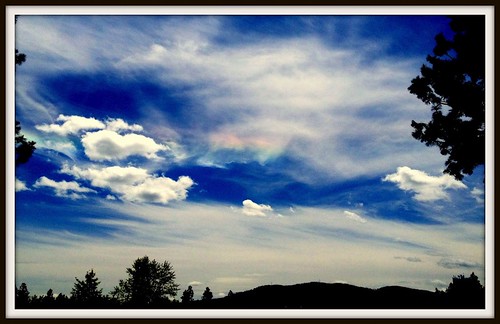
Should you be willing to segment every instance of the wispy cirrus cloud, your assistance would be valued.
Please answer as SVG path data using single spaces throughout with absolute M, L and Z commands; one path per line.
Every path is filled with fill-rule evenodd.
M 375 55 L 372 49 L 391 46 L 356 33 L 356 41 L 334 43 L 318 34 L 311 24 L 314 20 L 336 35 L 332 38 L 344 39 L 335 26 L 346 27 L 345 22 L 331 17 L 325 20 L 313 17 L 298 19 L 302 33 L 282 38 L 269 33 L 263 37 L 250 37 L 244 42 L 231 42 L 241 36 L 229 18 L 208 16 L 195 18 L 189 17 L 138 17 L 93 19 L 92 29 L 85 19 L 61 17 L 46 20 L 36 17 L 18 24 L 21 31 L 20 43 L 51 58 L 51 71 L 105 71 L 107 76 L 116 73 L 128 80 L 148 80 L 163 93 L 170 93 L 185 101 L 186 118 L 181 124 L 170 118 L 161 101 L 135 93 L 138 107 L 142 105 L 179 134 L 191 157 L 198 157 L 199 163 L 223 166 L 232 162 L 245 162 L 251 159 L 266 163 L 282 156 L 294 156 L 307 166 L 301 174 L 288 169 L 283 170 L 303 181 L 322 181 L 343 179 L 386 172 L 425 154 L 426 159 L 420 159 L 423 168 L 443 164 L 439 153 L 421 146 L 412 139 L 409 121 L 425 118 L 425 111 L 404 87 L 418 71 L 422 58 L 398 58 L 397 63 L 391 57 Z M 69 49 L 76 43 L 70 37 L 76 30 L 82 35 L 79 55 L 72 58 L 67 49 L 60 48 L 60 40 L 68 41 Z M 33 34 L 33 24 L 56 32 L 52 35 L 44 35 L 45 44 L 38 44 L 39 35 Z M 114 51 L 105 51 L 97 44 L 113 44 Z M 78 59 L 79 64 L 60 64 L 61 58 L 70 63 Z M 361 20 L 354 25 L 357 31 L 362 30 Z M 148 127 L 165 127 L 150 121 Z M 96 33 L 95 28 L 109 31 L 104 34 Z M 55 45 L 48 52 L 47 44 Z M 135 19 L 140 19 L 141 24 L 134 24 Z
M 45 233 L 43 229 L 20 230 L 20 237 L 26 238 L 20 246 L 21 261 L 30 260 L 29 264 L 19 263 L 19 278 L 24 278 L 50 266 L 56 257 L 64 256 L 72 271 L 49 273 L 52 278 L 62 278 L 62 281 L 53 281 L 56 289 L 69 290 L 76 274 L 86 272 L 91 261 L 106 289 L 112 289 L 135 257 L 146 254 L 158 260 L 168 257 L 178 275 L 177 282 L 187 284 L 200 281 L 214 292 L 236 292 L 271 283 L 286 284 L 319 280 L 329 282 L 343 280 L 353 284 L 377 288 L 407 279 L 408 261 L 418 274 L 412 284 L 416 288 L 434 290 L 435 285 L 429 279 L 437 279 L 447 283 L 451 280 L 449 268 L 443 267 L 442 259 L 450 259 L 446 265 L 467 264 L 455 259 L 468 260 L 468 268 L 483 276 L 482 244 L 478 240 L 482 235 L 483 225 L 451 224 L 447 226 L 427 224 L 418 225 L 371 218 L 364 227 L 347 218 L 342 209 L 320 208 L 296 208 L 295 213 L 269 220 L 251 217 L 234 217 L 234 211 L 222 204 L 201 204 L 182 202 L 175 206 L 150 205 L 145 208 L 138 204 L 109 202 L 96 205 L 95 214 L 86 218 L 86 222 L 94 226 L 112 229 L 113 236 L 78 235 L 68 232 Z M 255 230 L 255 222 L 262 224 L 266 231 Z M 99 215 L 102 210 L 113 210 L 113 215 Z M 410 245 L 394 239 L 398 236 L 403 237 Z M 75 255 L 74 250 L 82 246 L 81 253 Z M 386 272 L 390 272 L 395 275 L 387 279 Z M 105 252 L 110 258 L 100 258 Z M 393 256 L 405 256 L 400 259 Z
M 418 65 L 412 58 L 397 64 L 382 57 L 373 59 L 368 67 L 363 59 L 370 40 L 361 39 L 358 49 L 329 46 L 316 37 L 276 39 L 270 38 L 230 47 L 215 42 L 205 34 L 201 33 L 197 36 L 205 41 L 193 45 L 189 39 L 172 42 L 167 38 L 159 39 L 146 51 L 125 58 L 116 66 L 130 73 L 148 73 L 165 86 L 182 83 L 189 86 L 192 116 L 202 116 L 209 127 L 199 127 L 200 131 L 189 129 L 189 134 L 200 143 L 205 143 L 209 149 L 200 155 L 200 160 L 217 165 L 238 161 L 238 152 L 245 152 L 240 158 L 246 160 L 250 157 L 262 163 L 269 162 L 281 155 L 295 156 L 329 178 L 343 178 L 382 172 L 397 167 L 396 163 L 409 163 L 425 150 L 412 139 L 409 121 L 421 118 L 417 102 L 402 85 L 411 80 L 413 71 L 408 66 Z M 435 165 L 443 159 L 428 150 L 425 164 Z M 183 134 L 182 125 L 171 125 Z M 304 180 L 314 174 L 302 174 Z M 355 163 L 362 159 L 364 164 Z M 395 115 L 389 111 L 399 111 Z

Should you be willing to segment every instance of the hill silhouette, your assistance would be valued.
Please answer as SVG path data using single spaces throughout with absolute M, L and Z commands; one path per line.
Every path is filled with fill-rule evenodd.
M 444 294 L 429 291 L 398 286 L 389 286 L 376 289 L 365 288 L 343 283 L 332 283 L 310 282 L 291 285 L 265 285 L 246 291 L 237 293 L 221 298 L 205 301 L 201 300 L 190 303 L 189 308 L 234 309 L 433 309 L 452 308 Z
M 376 289 L 355 286 L 345 283 L 331 283 L 313 282 L 288 285 L 264 285 L 246 291 L 234 293 L 230 290 L 227 297 L 215 298 L 207 286 L 201 300 L 194 300 L 192 286 L 183 292 L 180 300 L 176 299 L 179 285 L 175 283 L 175 274 L 170 263 L 166 261 L 159 263 L 146 256 L 136 259 L 131 268 L 127 268 L 128 278 L 121 281 L 110 294 L 103 294 L 99 286 L 100 282 L 93 270 L 87 271 L 83 281 L 75 277 L 76 281 L 69 297 L 61 293 L 56 295 L 50 288 L 45 295 L 31 297 L 26 283 L 22 283 L 16 290 L 15 308 L 45 309 L 77 309 L 81 308 L 118 309 L 234 309 L 485 309 L 485 289 L 474 272 L 468 277 L 463 275 L 454 276 L 446 291 L 437 290 L 433 291 L 397 286 L 387 286 Z

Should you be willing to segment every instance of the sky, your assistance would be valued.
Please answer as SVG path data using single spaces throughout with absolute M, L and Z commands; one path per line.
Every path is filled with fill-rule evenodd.
M 15 70 L 15 117 L 27 138 L 36 141 L 37 149 L 28 163 L 15 168 L 15 286 L 25 282 L 31 294 L 45 294 L 49 288 L 69 296 L 75 280 L 93 268 L 105 293 L 112 291 L 136 258 L 144 256 L 172 263 L 180 289 L 177 299 L 190 284 L 199 298 L 207 286 L 218 297 L 268 284 L 291 284 L 314 281 L 347 283 L 372 288 L 395 285 L 431 290 L 446 288 L 454 275 L 476 273 L 484 285 L 485 271 L 485 228 L 484 167 L 460 181 L 442 173 L 446 156 L 412 138 L 411 120 L 429 122 L 431 109 L 406 90 L 434 47 L 434 36 L 440 32 L 450 35 L 447 17 L 436 15 L 347 15 L 248 16 L 215 15 L 143 16 L 21 15 L 16 25 L 15 45 L 28 59 Z

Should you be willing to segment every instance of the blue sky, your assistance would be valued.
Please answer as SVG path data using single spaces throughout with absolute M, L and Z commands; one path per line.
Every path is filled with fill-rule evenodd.
M 432 290 L 446 287 L 453 275 L 475 272 L 484 283 L 484 168 L 460 182 L 442 174 L 445 156 L 411 138 L 411 120 L 428 121 L 431 110 L 406 90 L 433 48 L 436 33 L 449 33 L 446 16 L 57 16 L 20 16 L 16 28 L 16 48 L 27 55 L 27 61 L 16 69 L 16 115 L 27 137 L 37 142 L 37 151 L 28 163 L 16 168 L 16 285 L 25 282 L 32 293 L 43 294 L 50 288 L 69 295 L 75 279 L 93 267 L 107 293 L 125 276 L 125 268 L 143 255 L 172 262 L 181 291 L 191 284 L 199 296 L 208 285 L 216 297 L 270 283 L 287 284 L 312 281 L 343 282 L 375 288 L 387 285 L 401 285 Z

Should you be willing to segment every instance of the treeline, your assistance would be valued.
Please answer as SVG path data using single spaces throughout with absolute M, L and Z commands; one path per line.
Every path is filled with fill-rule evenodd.
M 179 286 L 175 281 L 176 276 L 172 266 L 168 261 L 162 263 L 149 259 L 148 255 L 135 260 L 131 267 L 126 269 L 128 277 L 119 281 L 112 291 L 107 294 L 103 294 L 103 289 L 99 288 L 100 282 L 93 269 L 87 271 L 82 281 L 75 276 L 75 283 L 69 296 L 60 293 L 55 296 L 53 290 L 49 289 L 45 295 L 39 296 L 35 295 L 31 296 L 26 283 L 22 283 L 16 290 L 15 305 L 16 309 L 65 309 L 80 308 L 103 309 L 126 308 L 182 308 L 195 301 L 192 286 L 185 290 L 180 301 L 175 298 L 179 290 Z M 208 301 L 212 299 L 213 295 L 208 286 L 202 296 L 202 301 Z
M 385 287 L 375 290 L 342 284 L 331 284 L 313 283 L 290 286 L 264 286 L 240 293 L 229 291 L 227 297 L 214 299 L 209 287 L 206 288 L 200 300 L 195 300 L 192 285 L 182 292 L 179 301 L 176 297 L 180 287 L 175 281 L 175 272 L 169 262 L 160 263 L 155 260 L 150 260 L 148 256 L 136 259 L 131 267 L 126 269 L 127 278 L 119 281 L 112 291 L 105 295 L 99 286 L 100 282 L 92 268 L 81 281 L 77 276 L 69 297 L 61 293 L 56 296 L 51 288 L 42 296 L 31 296 L 26 283 L 22 283 L 16 290 L 15 305 L 16 309 L 77 309 L 81 308 L 94 309 L 144 309 L 193 308 L 203 309 L 212 308 L 335 308 L 447 308 L 480 309 L 485 307 L 485 291 L 477 276 L 473 273 L 468 277 L 461 275 L 454 277 L 446 290 L 436 290 L 432 292 L 401 287 Z

